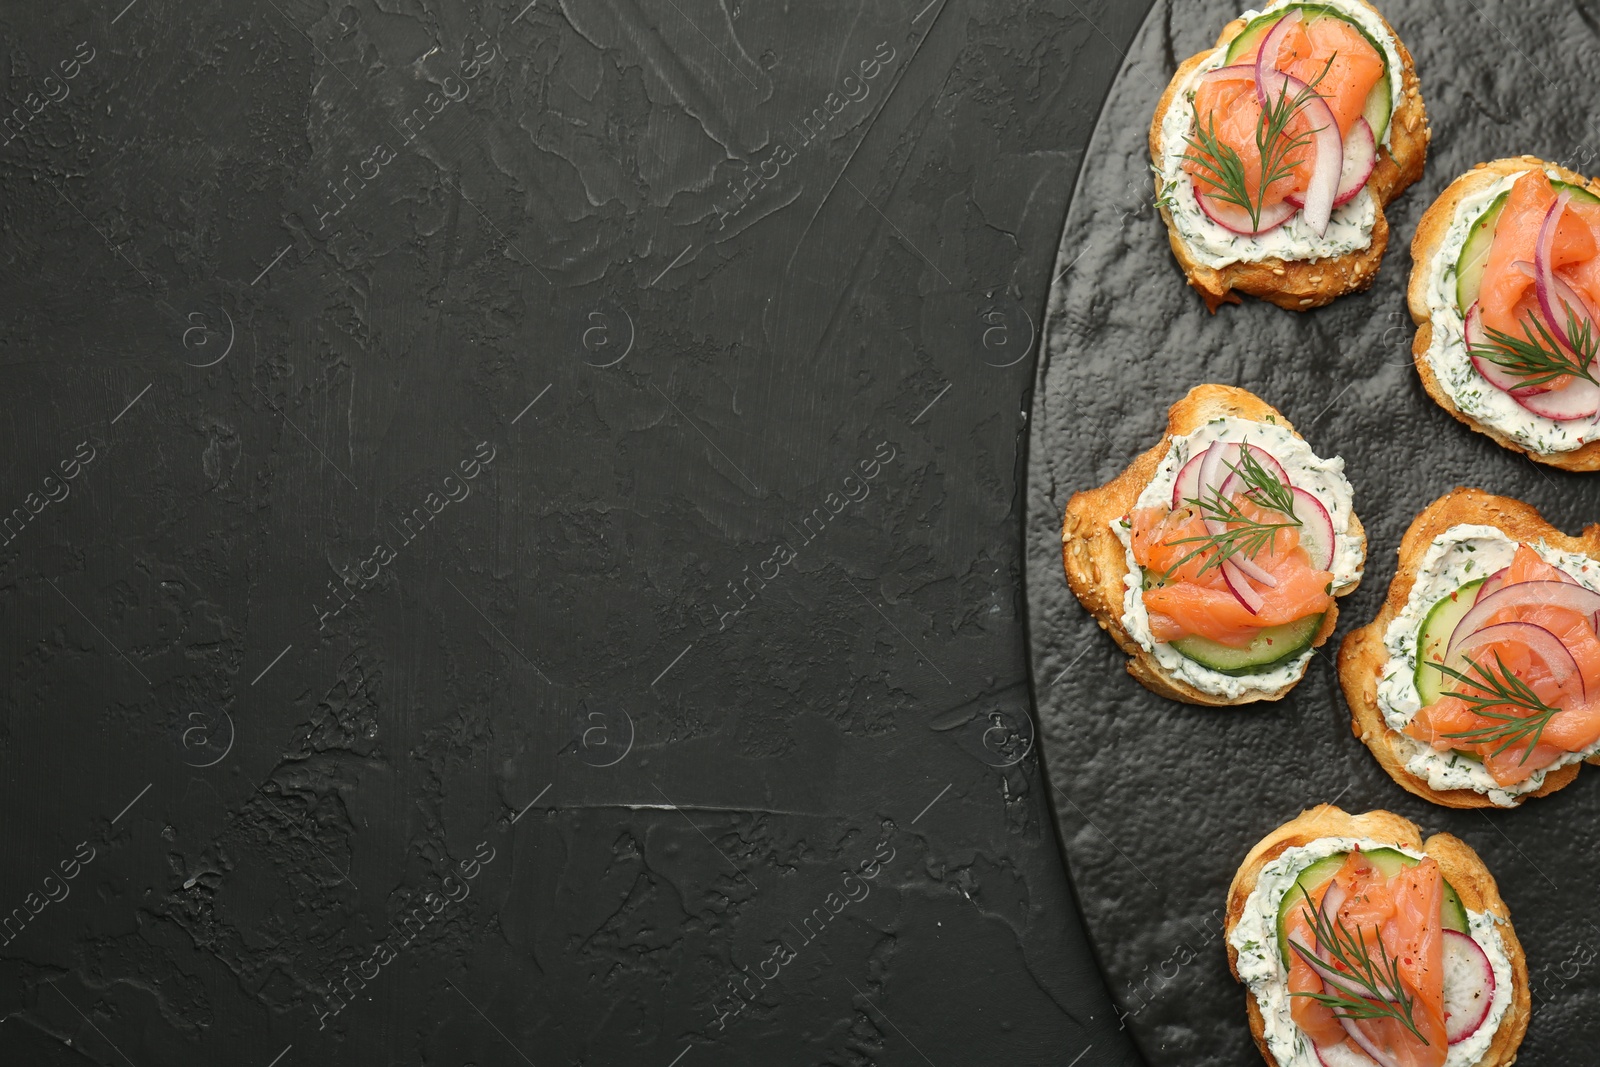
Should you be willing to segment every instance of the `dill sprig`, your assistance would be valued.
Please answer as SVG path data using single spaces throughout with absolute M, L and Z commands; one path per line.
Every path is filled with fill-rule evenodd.
M 1211 486 L 1209 497 L 1189 498 L 1185 503 L 1200 510 L 1202 517 L 1226 524 L 1220 532 L 1172 540 L 1169 545 L 1194 544 L 1198 546 L 1187 553 L 1162 574 L 1160 581 L 1167 581 L 1190 560 L 1208 555 L 1198 573 L 1203 574 L 1237 555 L 1252 559 L 1271 546 L 1278 531 L 1303 526 L 1294 511 L 1293 490 L 1257 460 L 1247 442 L 1241 448 L 1239 462 L 1226 464 L 1229 470 L 1240 477 L 1246 487 L 1242 494 L 1264 508 L 1285 515 L 1288 521 L 1270 522 L 1256 519 L 1244 513 L 1235 500 L 1222 494 L 1220 486 Z
M 1292 487 L 1286 484 L 1256 459 L 1247 441 L 1241 445 L 1239 465 L 1228 464 L 1230 471 L 1238 474 L 1247 487 L 1245 494 L 1262 506 L 1296 519 L 1295 525 L 1299 525 L 1294 509 L 1294 496 Z
M 1387 953 L 1377 927 L 1372 927 L 1379 958 L 1374 960 L 1366 942 L 1366 934 L 1358 927 L 1354 933 L 1336 916 L 1330 918 L 1305 906 L 1303 910 L 1310 924 L 1317 943 L 1339 967 L 1334 967 L 1342 978 L 1365 992 L 1362 996 L 1324 980 L 1325 992 L 1292 992 L 1291 996 L 1307 997 L 1332 1009 L 1338 1018 L 1357 1020 L 1389 1018 L 1399 1022 L 1427 1045 L 1428 1041 L 1418 1027 L 1414 1017 L 1415 998 L 1406 991 L 1401 979 L 1399 961 Z M 1291 937 L 1288 944 L 1316 970 L 1330 966 Z
M 1254 197 L 1250 192 L 1245 163 L 1236 150 L 1221 141 L 1216 134 L 1214 113 L 1207 118 L 1207 128 L 1201 129 L 1197 121 L 1195 135 L 1186 137 L 1187 143 L 1199 154 L 1186 154 L 1183 158 L 1196 164 L 1207 181 L 1216 191 L 1210 194 L 1217 200 L 1237 206 L 1249 214 L 1253 230 L 1258 230 L 1268 188 L 1290 176 L 1300 160 L 1290 160 L 1293 154 L 1311 143 L 1321 127 L 1289 137 L 1288 126 L 1317 94 L 1316 87 L 1325 78 L 1337 56 L 1335 52 L 1315 80 L 1291 99 L 1287 83 L 1281 88 L 1276 101 L 1270 100 L 1258 117 L 1255 141 L 1261 163 L 1261 179 Z
M 1571 343 L 1571 355 L 1538 317 L 1531 314 L 1522 323 L 1524 337 L 1520 338 L 1494 328 L 1486 328 L 1487 343 L 1469 348 L 1471 354 L 1479 356 L 1513 376 L 1523 379 L 1522 387 L 1534 387 L 1568 376 L 1582 378 L 1594 384 L 1600 383 L 1589 368 L 1600 354 L 1600 341 L 1588 320 L 1581 320 L 1569 303 L 1563 299 L 1562 304 L 1566 317 L 1566 333 Z
M 1467 662 L 1479 677 L 1475 678 L 1435 661 L 1430 664 L 1444 674 L 1481 692 L 1454 692 L 1450 694 L 1469 705 L 1475 714 L 1492 721 L 1492 725 L 1441 735 L 1447 738 L 1475 744 L 1499 744 L 1490 754 L 1490 759 L 1526 741 L 1527 746 L 1518 765 L 1526 763 L 1549 723 L 1562 709 L 1545 704 L 1532 688 L 1510 671 L 1496 651 L 1499 674 L 1466 656 Z M 1522 709 L 1525 715 L 1514 711 L 1495 711 L 1496 708 Z

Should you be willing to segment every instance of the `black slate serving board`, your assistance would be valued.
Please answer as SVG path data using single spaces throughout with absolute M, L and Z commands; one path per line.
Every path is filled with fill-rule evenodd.
M 1590 3 L 1473 0 L 1464 4 L 1395 0 L 1380 5 L 1414 54 L 1434 133 L 1425 177 L 1387 211 L 1394 235 L 1373 289 L 1302 316 L 1254 300 L 1211 316 L 1176 268 L 1153 197 L 1145 135 L 1156 102 L 1179 61 L 1209 45 L 1237 9 L 1226 0 L 1156 4 L 1134 41 L 1102 112 L 1065 226 L 1043 337 L 1030 434 L 1027 574 L 1033 674 L 1046 764 L 1074 885 L 1120 1015 L 1151 1063 L 1192 1066 L 1255 1063 L 1241 988 L 1228 973 L 1221 929 L 1227 883 L 1250 845 L 1307 806 L 1332 800 L 1351 812 L 1385 807 L 1417 821 L 1427 832 L 1455 832 L 1479 851 L 1499 881 L 1528 954 L 1535 1010 L 1520 1062 L 1536 1065 L 1587 1061 L 1600 1037 L 1599 929 L 1586 916 L 1600 869 L 1591 834 L 1600 812 L 1600 776 L 1591 770 L 1565 791 L 1513 811 L 1457 812 L 1429 805 L 1400 790 L 1352 735 L 1331 656 L 1345 633 L 1373 618 L 1394 574 L 1397 541 L 1417 511 L 1456 485 L 1474 485 L 1527 500 L 1569 532 L 1600 518 L 1600 479 L 1541 468 L 1461 426 L 1426 397 L 1409 359 L 1413 330 L 1404 302 L 1411 236 L 1423 211 L 1454 177 L 1478 161 L 1529 152 L 1592 174 L 1600 142 L 1589 93 L 1600 71 L 1600 6 Z M 1293 694 L 1279 703 L 1234 709 L 1192 708 L 1151 695 L 1123 672 L 1124 657 L 1069 594 L 1060 566 L 1061 511 L 1072 492 L 1105 482 L 1161 436 L 1168 405 L 1204 381 L 1246 386 L 1283 411 L 1321 455 L 1343 455 L 1369 539 L 1368 571 L 1359 591 L 1342 601 L 1339 630 Z

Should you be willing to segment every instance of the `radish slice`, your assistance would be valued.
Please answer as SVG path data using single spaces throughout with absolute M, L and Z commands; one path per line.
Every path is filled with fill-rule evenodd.
M 1569 351 L 1576 353 L 1572 342 L 1564 328 L 1565 316 L 1555 315 L 1552 297 L 1555 286 L 1555 278 L 1550 260 L 1554 238 L 1561 217 L 1571 197 L 1571 191 L 1562 191 L 1547 211 L 1537 239 L 1534 264 L 1534 275 L 1537 298 L 1546 321 L 1556 340 Z M 1581 314 L 1581 301 L 1578 307 L 1571 308 L 1575 314 Z
M 1240 555 L 1233 560 L 1234 564 L 1247 579 L 1272 588 L 1276 588 L 1278 584 L 1276 576 L 1252 560 Z
M 1491 1009 L 1496 985 L 1490 961 L 1474 939 L 1457 931 L 1445 930 L 1443 944 L 1443 984 L 1446 1031 L 1449 1043 L 1453 1045 L 1468 1038 L 1482 1026 Z
M 1285 469 L 1271 454 L 1254 445 L 1244 445 L 1250 449 L 1252 457 L 1293 492 L 1296 516 L 1302 524 L 1300 539 L 1315 567 L 1324 570 L 1330 569 L 1334 553 L 1335 537 L 1332 521 L 1326 509 L 1316 497 L 1306 490 L 1294 487 Z M 1230 472 L 1218 491 L 1227 498 L 1246 490 L 1245 481 L 1234 468 L 1239 467 L 1242 447 L 1229 445 L 1218 465 L 1221 469 Z M 1251 560 L 1239 558 L 1235 562 L 1248 579 L 1276 588 L 1277 578 Z
M 1244 448 L 1248 447 L 1256 461 L 1273 473 L 1286 486 L 1290 484 L 1287 473 L 1274 457 L 1256 446 L 1214 442 L 1201 462 L 1197 478 L 1198 496 L 1208 499 L 1213 492 L 1227 498 L 1244 490 L 1244 482 L 1237 472 Z M 1253 581 L 1269 588 L 1276 588 L 1279 580 L 1271 572 L 1256 562 L 1241 555 L 1227 562 L 1223 568 L 1225 582 L 1236 598 L 1253 613 L 1258 612 L 1264 601 L 1249 583 Z M 1209 517 L 1204 520 L 1208 532 L 1214 535 L 1222 532 L 1227 524 Z
M 1338 207 L 1352 200 L 1367 183 L 1376 165 L 1377 157 L 1376 139 L 1370 126 L 1364 118 L 1359 118 L 1344 140 L 1344 152 L 1339 184 L 1333 206 Z
M 1553 387 L 1554 382 L 1530 387 L 1521 384 L 1523 379 L 1511 374 L 1490 359 L 1476 353 L 1488 346 L 1487 335 L 1482 323 L 1482 316 L 1479 304 L 1475 302 L 1468 310 L 1464 327 L 1464 333 L 1469 359 L 1482 377 L 1494 387 L 1510 394 L 1516 399 L 1550 391 Z
M 1506 567 L 1499 570 L 1490 575 L 1480 587 L 1474 600 L 1474 604 L 1479 603 L 1488 596 L 1504 587 L 1510 567 Z
M 1258 226 L 1253 226 L 1249 213 L 1236 205 L 1221 201 L 1202 192 L 1197 183 L 1194 188 L 1196 200 L 1202 212 L 1212 221 L 1230 232 L 1245 236 L 1257 236 L 1277 228 L 1292 218 L 1298 208 L 1286 201 L 1264 206 L 1261 212 Z
M 1214 441 L 1207 450 L 1199 473 L 1200 493 L 1202 498 L 1218 489 L 1228 475 L 1230 465 L 1236 465 L 1240 449 L 1238 444 Z M 1220 567 L 1225 583 L 1234 597 L 1253 614 L 1258 613 L 1264 602 L 1235 561 L 1227 559 Z M 1208 533 L 1215 535 L 1225 530 L 1225 524 L 1218 519 L 1207 517 L 1203 520 Z
M 1572 310 L 1580 325 L 1587 324 L 1592 332 L 1596 327 L 1596 321 L 1588 306 L 1587 301 L 1561 277 L 1551 274 L 1551 284 L 1555 295 L 1561 302 Z M 1558 335 L 1559 339 L 1577 354 L 1565 337 L 1564 328 L 1565 316 L 1561 317 L 1560 323 L 1564 331 Z
M 1258 222 L 1253 223 L 1249 212 L 1235 204 L 1225 202 L 1203 192 L 1196 181 L 1193 186 L 1195 198 L 1200 209 L 1210 220 L 1230 232 L 1245 236 L 1256 236 L 1277 228 L 1289 220 L 1299 208 L 1284 202 L 1263 206 Z M 1255 80 L 1255 67 L 1251 64 L 1241 64 L 1216 69 L 1202 76 L 1201 82 Z
M 1558 387 L 1552 382 L 1531 391 L 1524 388 L 1508 390 L 1522 407 L 1537 415 L 1557 421 L 1572 421 L 1593 416 L 1600 411 L 1600 387 L 1584 379 L 1568 378 L 1565 385 Z M 1600 328 L 1582 298 L 1560 276 L 1551 276 L 1553 294 L 1571 309 L 1580 322 L 1588 324 L 1592 331 Z M 1499 388 L 1506 388 L 1484 368 L 1493 364 L 1471 355 L 1471 349 L 1485 342 L 1481 322 L 1475 328 L 1469 311 L 1467 342 L 1470 357 L 1484 377 Z M 1524 261 L 1517 261 L 1513 266 L 1537 280 L 1537 267 Z
M 1336 1045 L 1326 1046 L 1313 1046 L 1322 1067 L 1376 1067 L 1376 1062 L 1347 1040 Z
M 1331 571 L 1336 545 L 1334 525 L 1327 510 L 1318 498 L 1305 489 L 1295 487 L 1293 491 L 1295 514 L 1302 524 L 1300 531 L 1300 545 L 1305 548 L 1313 566 L 1319 570 Z
M 1207 452 L 1202 451 L 1192 456 L 1180 469 L 1175 479 L 1171 507 L 1175 510 L 1185 506 L 1189 500 L 1201 498 L 1200 470 Z
M 1553 295 L 1573 311 L 1580 324 L 1586 324 L 1594 331 L 1597 325 L 1595 317 L 1589 308 L 1588 302 L 1561 277 L 1552 273 L 1548 280 L 1548 285 L 1553 291 Z M 1513 266 L 1527 276 L 1534 279 L 1537 287 L 1539 274 L 1537 266 L 1524 260 L 1514 261 Z M 1563 316 L 1559 323 L 1564 329 L 1557 332 L 1558 339 L 1576 354 L 1566 339 Z
M 1535 414 L 1561 421 L 1569 421 L 1591 416 L 1600 410 L 1600 386 L 1580 378 L 1569 378 L 1567 385 L 1557 389 L 1552 381 L 1549 392 L 1538 396 L 1518 397 L 1518 403 Z M 1572 310 L 1577 320 L 1594 332 L 1598 325 L 1583 299 L 1560 276 L 1552 276 L 1554 295 Z M 1526 269 L 1526 264 L 1519 262 L 1517 267 Z M 1551 320 L 1552 327 L 1558 324 Z
M 1315 152 L 1315 162 L 1305 195 L 1304 213 L 1307 224 L 1320 236 L 1326 233 L 1343 169 L 1344 146 L 1339 126 L 1325 99 L 1300 80 L 1277 71 L 1266 71 L 1258 81 L 1258 94 L 1264 92 L 1270 100 L 1299 99 L 1304 94 L 1303 112 L 1313 127 L 1312 141 Z
M 1372 1061 L 1382 1067 L 1403 1067 L 1396 1060 L 1386 1055 L 1356 1027 L 1354 1021 L 1347 1018 L 1340 1018 L 1339 1021 L 1351 1039 L 1365 1051 Z
M 1369 992 L 1330 962 L 1320 950 L 1317 954 L 1307 954 L 1299 943 L 1291 942 L 1300 953 L 1302 960 L 1310 966 L 1317 975 L 1325 988 L 1331 987 L 1356 996 L 1369 997 Z
M 1600 594 L 1581 585 L 1558 581 L 1530 581 L 1511 584 L 1479 598 L 1458 623 L 1451 635 L 1447 655 L 1453 655 L 1469 636 L 1478 631 L 1495 615 L 1502 611 L 1523 608 L 1551 607 L 1567 609 L 1586 617 L 1600 611 Z
M 1226 476 L 1227 464 L 1234 461 L 1238 449 L 1238 445 L 1213 442 L 1208 448 L 1201 466 L 1199 480 L 1201 499 L 1209 499 L 1220 487 Z M 1207 516 L 1203 521 L 1209 533 L 1213 535 L 1220 533 L 1225 526 L 1221 521 Z
M 1582 379 L 1573 379 L 1571 384 L 1565 388 L 1524 396 L 1513 396 L 1519 405 L 1534 414 L 1557 421 L 1573 421 L 1591 417 L 1600 411 L 1600 386 Z
M 1194 182 L 1195 200 L 1207 218 L 1233 234 L 1251 237 L 1277 229 L 1290 220 L 1299 209 L 1298 203 L 1280 202 L 1262 206 L 1258 221 L 1251 222 L 1250 213 L 1234 203 L 1228 203 L 1200 190 L 1200 182 Z M 1220 67 L 1201 76 L 1199 82 L 1242 82 L 1246 80 L 1256 83 L 1256 94 L 1261 97 L 1261 83 L 1256 76 L 1256 64 L 1247 62 L 1230 67 Z
M 1180 469 L 1174 484 L 1173 505 L 1175 509 L 1190 499 L 1209 499 L 1213 492 L 1226 496 L 1243 489 L 1243 483 L 1235 471 L 1245 446 L 1250 448 L 1252 457 L 1286 485 L 1290 485 L 1288 474 L 1274 456 L 1256 446 L 1214 441 L 1204 452 L 1194 455 Z M 1225 561 L 1220 569 L 1226 585 L 1234 597 L 1254 615 L 1264 606 L 1264 599 L 1251 581 L 1272 588 L 1279 584 L 1276 576 L 1252 560 L 1241 557 Z M 1204 523 L 1209 534 L 1222 533 L 1227 525 L 1216 518 L 1206 517 Z M 1316 511 L 1326 520 L 1326 510 L 1316 503 Z M 1327 541 L 1331 546 L 1331 521 L 1327 521 L 1330 536 Z
M 1336 967 L 1326 950 L 1319 945 L 1313 953 L 1302 944 L 1291 940 L 1291 944 L 1305 962 L 1313 968 L 1325 984 L 1364 997 L 1369 995 L 1367 990 L 1348 975 Z M 1319 909 L 1324 919 L 1331 924 L 1337 921 L 1338 910 L 1347 899 L 1350 892 L 1335 882 L 1329 886 Z
M 1465 638 L 1458 647 L 1451 650 L 1452 667 L 1470 677 L 1476 676 L 1466 665 L 1465 660 L 1484 647 L 1501 641 L 1515 641 L 1527 647 L 1531 654 L 1543 661 L 1557 686 L 1563 688 L 1576 677 L 1580 691 L 1584 688 L 1581 674 L 1573 656 L 1556 636 L 1548 630 L 1533 624 L 1517 622 L 1508 622 L 1488 626 Z

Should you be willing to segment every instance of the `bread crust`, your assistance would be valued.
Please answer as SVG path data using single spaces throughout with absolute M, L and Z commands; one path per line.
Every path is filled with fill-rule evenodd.
M 1451 834 L 1436 834 L 1423 841 L 1419 827 L 1399 815 L 1381 809 L 1354 816 L 1326 803 L 1310 809 L 1270 833 L 1249 852 L 1229 888 L 1225 934 L 1230 971 L 1238 981 L 1237 954 L 1230 939 L 1264 866 L 1287 850 L 1330 837 L 1365 838 L 1420 851 L 1434 859 L 1466 908 L 1479 912 L 1489 912 L 1505 920 L 1498 928 L 1512 966 L 1513 997 L 1490 1045 L 1473 1067 L 1507 1067 L 1514 1062 L 1531 1016 L 1531 998 L 1525 953 L 1510 923 L 1509 910 L 1490 871 L 1471 847 Z M 1263 1058 L 1272 1067 L 1280 1067 L 1266 1044 L 1264 1020 L 1254 994 L 1247 989 L 1246 1000 L 1251 1030 Z
M 1481 163 L 1453 181 L 1423 215 L 1411 245 L 1413 267 L 1408 286 L 1408 306 L 1418 330 L 1413 343 L 1413 359 L 1425 390 L 1436 403 L 1456 419 L 1508 449 L 1522 453 L 1534 461 L 1570 471 L 1600 471 L 1600 439 L 1566 452 L 1543 454 L 1522 445 L 1504 433 L 1459 410 L 1425 357 L 1433 342 L 1433 326 L 1428 305 L 1428 289 L 1436 258 L 1463 200 L 1507 176 L 1536 168 L 1557 171 L 1564 182 L 1585 187 L 1600 197 L 1600 179 L 1592 179 L 1534 156 L 1521 156 Z
M 1458 809 L 1497 807 L 1487 796 L 1470 789 L 1438 791 L 1430 788 L 1426 779 L 1408 772 L 1400 745 L 1401 735 L 1389 727 L 1377 702 L 1377 685 L 1389 658 L 1383 638 L 1391 622 L 1404 610 L 1424 554 L 1437 536 L 1462 523 L 1496 527 L 1512 539 L 1524 542 L 1542 540 L 1558 550 L 1582 553 L 1600 560 L 1600 524 L 1591 525 L 1578 537 L 1571 537 L 1547 523 L 1535 508 L 1521 501 L 1471 488 L 1457 488 L 1424 508 L 1407 530 L 1398 549 L 1399 564 L 1381 611 L 1372 622 L 1347 634 L 1338 653 L 1338 675 L 1351 712 L 1353 733 L 1370 749 L 1384 770 L 1404 789 L 1435 804 Z M 1518 806 L 1529 797 L 1542 797 L 1565 787 L 1578 775 L 1579 763 L 1549 773 L 1540 789 L 1517 798 Z M 1600 763 L 1600 755 L 1586 762 Z
M 1155 446 L 1136 457 L 1130 466 L 1105 486 L 1075 493 L 1066 506 L 1062 531 L 1063 563 L 1069 587 L 1086 609 L 1129 656 L 1127 672 L 1147 688 L 1162 696 L 1192 704 L 1224 706 L 1279 699 L 1297 684 L 1304 673 L 1275 690 L 1251 693 L 1231 698 L 1207 693 L 1168 673 L 1122 626 L 1124 583 L 1128 568 L 1123 544 L 1111 529 L 1111 523 L 1129 512 L 1152 479 L 1176 437 L 1186 435 L 1215 418 L 1231 416 L 1263 423 L 1270 418 L 1293 433 L 1294 428 L 1282 414 L 1248 390 L 1223 385 L 1200 385 L 1170 407 L 1165 435 Z M 1332 634 L 1339 611 L 1336 604 L 1329 608 L 1312 646 L 1321 647 Z M 1365 555 L 1365 534 L 1359 520 L 1352 512 L 1350 535 L 1359 539 Z M 1358 582 L 1336 592 L 1339 597 L 1354 591 Z
M 1216 270 L 1199 263 L 1175 226 L 1168 207 L 1160 207 L 1172 249 L 1190 285 L 1198 291 L 1213 315 L 1223 303 L 1240 303 L 1239 292 L 1250 294 L 1289 310 L 1304 311 L 1327 304 L 1342 295 L 1364 290 L 1372 284 L 1388 246 L 1389 230 L 1384 208 L 1422 176 L 1431 132 L 1412 56 L 1387 19 L 1366 0 L 1354 0 L 1381 20 L 1402 61 L 1400 105 L 1391 116 L 1391 146 L 1379 146 L 1378 160 L 1367 185 L 1375 201 L 1376 213 L 1370 246 L 1341 256 L 1313 261 L 1286 261 L 1275 257 L 1252 263 L 1236 263 Z M 1182 101 L 1181 87 L 1215 49 L 1229 44 L 1248 25 L 1242 17 L 1225 25 L 1215 45 L 1181 64 L 1157 105 L 1149 132 L 1150 156 L 1159 171 L 1164 153 L 1160 127 L 1169 109 Z M 1160 174 L 1155 178 L 1158 204 L 1162 195 Z

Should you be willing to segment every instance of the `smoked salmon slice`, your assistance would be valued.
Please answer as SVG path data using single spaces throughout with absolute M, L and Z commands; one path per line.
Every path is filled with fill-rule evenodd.
M 1307 996 L 1294 996 L 1290 1008 L 1292 1021 L 1314 1044 L 1325 1047 L 1339 1044 L 1347 1039 L 1347 1034 L 1331 1007 Z M 1320 993 L 1323 989 L 1322 981 L 1310 964 L 1298 953 L 1290 951 L 1288 987 L 1291 993 Z M 1285 922 L 1286 933 L 1291 940 L 1307 946 L 1315 946 L 1315 939 L 1311 924 L 1302 909 L 1295 909 Z M 1313 896 L 1313 905 L 1319 907 L 1326 892 L 1325 888 Z
M 1495 227 L 1494 238 L 1483 275 L 1479 302 L 1485 328 L 1522 337 L 1522 324 L 1537 308 L 1533 278 L 1517 266 L 1518 262 L 1533 263 L 1544 218 L 1558 196 L 1548 177 L 1537 168 L 1517 178 Z M 1551 268 L 1595 307 L 1600 307 L 1600 265 L 1595 264 L 1600 245 L 1600 205 L 1575 200 L 1569 203 L 1557 225 L 1551 252 Z
M 1329 16 L 1301 21 L 1286 33 L 1280 46 L 1275 68 L 1309 85 L 1316 81 L 1316 90 L 1327 102 L 1339 125 L 1342 137 L 1347 135 L 1362 116 L 1369 96 L 1386 71 L 1384 59 L 1361 32 L 1343 19 Z M 1258 43 L 1240 62 L 1254 63 L 1260 53 Z
M 1135 510 L 1130 516 L 1132 548 L 1136 562 L 1155 580 L 1172 571 L 1171 577 L 1142 593 L 1154 639 L 1165 643 L 1196 635 L 1233 647 L 1247 647 L 1261 629 L 1293 622 L 1326 611 L 1334 601 L 1330 593 L 1333 574 L 1313 567 L 1294 527 L 1274 531 L 1270 545 L 1252 558 L 1254 563 L 1271 573 L 1278 585 L 1260 589 L 1265 604 L 1253 613 L 1230 591 L 1219 568 L 1206 566 L 1208 553 L 1183 561 L 1198 547 L 1193 538 L 1205 538 L 1207 531 L 1200 513 L 1191 506 L 1172 511 L 1160 507 Z M 1243 493 L 1233 497 L 1242 513 L 1259 522 L 1279 521 L 1283 517 L 1258 505 Z
M 1364 1037 L 1403 1067 L 1442 1067 L 1449 1053 L 1444 1003 L 1443 928 L 1442 915 L 1444 881 L 1437 863 L 1429 857 L 1388 877 L 1359 850 L 1352 851 L 1333 878 L 1310 895 L 1311 907 L 1321 910 L 1331 888 L 1338 885 L 1345 898 L 1334 913 L 1345 934 L 1358 938 L 1376 963 L 1382 960 L 1379 948 L 1397 965 L 1401 990 L 1410 1000 L 1412 1029 L 1394 1018 L 1351 1020 Z M 1298 1027 L 1320 1048 L 1351 1041 L 1334 1008 L 1307 995 L 1327 992 L 1325 982 L 1297 951 L 1290 963 L 1291 1016 Z M 1304 907 L 1291 913 L 1285 925 L 1290 939 L 1312 950 L 1319 947 Z
M 1384 60 L 1366 37 L 1350 23 L 1332 16 L 1302 20 L 1283 35 L 1275 68 L 1310 86 L 1328 103 L 1343 136 L 1348 134 L 1362 115 L 1371 92 L 1385 73 Z M 1218 141 L 1240 155 L 1250 196 L 1270 208 L 1291 197 L 1302 198 L 1308 186 L 1314 163 L 1314 150 L 1308 142 L 1292 150 L 1285 161 L 1290 164 L 1290 175 L 1273 182 L 1261 197 L 1262 152 L 1258 139 L 1262 114 L 1253 69 L 1261 47 L 1259 42 L 1227 69 L 1238 72 L 1237 76 L 1218 75 L 1200 83 L 1194 101 L 1197 121 L 1205 130 L 1213 127 Z M 1207 164 L 1193 158 L 1183 164 L 1202 192 L 1213 196 L 1221 190 L 1205 176 Z M 1291 142 L 1312 132 L 1311 123 L 1302 111 L 1291 120 L 1283 136 Z M 1213 165 L 1217 162 L 1196 150 L 1196 154 Z
M 1511 636 L 1486 644 L 1474 654 L 1473 662 L 1515 675 L 1548 708 L 1557 709 L 1542 728 L 1501 751 L 1504 739 L 1476 740 L 1461 735 L 1479 734 L 1508 724 L 1507 716 L 1527 717 L 1542 713 L 1515 703 L 1486 706 L 1456 694 L 1485 695 L 1489 690 L 1452 679 L 1445 696 L 1422 708 L 1403 732 L 1442 751 L 1452 749 L 1479 755 L 1496 783 L 1505 786 L 1522 782 L 1566 753 L 1582 751 L 1600 740 L 1600 639 L 1594 630 L 1595 620 L 1577 611 L 1551 604 L 1537 603 L 1509 607 L 1484 616 L 1483 627 L 1506 622 L 1529 623 L 1553 634 L 1570 654 L 1578 669 L 1577 677 L 1561 684 L 1527 644 Z M 1506 588 L 1527 581 L 1573 581 L 1566 573 L 1544 561 L 1528 545 L 1519 545 L 1506 574 Z

